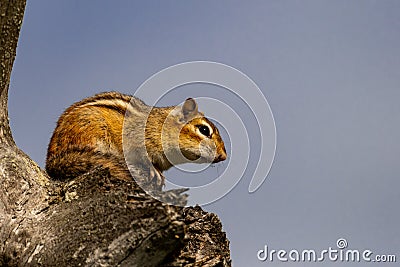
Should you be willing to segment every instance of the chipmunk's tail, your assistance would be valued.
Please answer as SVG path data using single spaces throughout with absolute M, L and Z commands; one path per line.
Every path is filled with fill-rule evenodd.
M 110 153 L 105 153 L 88 148 L 83 149 L 72 149 L 65 152 L 54 154 L 47 158 L 46 163 L 46 171 L 51 178 L 57 180 L 69 180 L 79 176 L 92 170 L 97 167 L 101 167 L 109 169 L 111 175 L 122 180 L 133 180 L 124 159 Z

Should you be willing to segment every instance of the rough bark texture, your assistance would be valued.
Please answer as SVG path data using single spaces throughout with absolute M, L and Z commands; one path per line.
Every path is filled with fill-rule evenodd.
M 169 205 L 156 200 L 144 192 L 133 182 L 127 183 L 110 176 L 108 171 L 100 168 L 67 183 L 54 182 L 25 154 L 15 146 L 8 123 L 7 104 L 7 95 L 12 67 L 25 6 L 25 0 L 0 0 L 0 143 L 0 266 L 184 266 L 230 266 L 229 242 L 216 215 L 204 212 L 200 207 L 184 208 Z M 186 195 L 179 191 L 159 192 L 161 198 L 181 204 L 186 202 Z
M 0 142 L 13 147 L 15 144 L 12 137 L 8 121 L 8 110 L 7 106 L 8 98 L 8 91 L 12 67 L 16 54 L 16 48 L 26 3 L 26 0 L 19 0 L 11 1 L 1 0 L 0 5 L 0 78 Z

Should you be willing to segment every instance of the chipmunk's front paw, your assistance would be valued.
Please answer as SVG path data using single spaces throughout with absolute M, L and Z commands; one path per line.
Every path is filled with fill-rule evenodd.
M 153 166 L 151 168 L 150 166 L 149 177 L 149 183 L 151 183 L 155 188 L 156 189 L 161 191 L 163 186 L 165 186 L 165 178 L 163 174 Z

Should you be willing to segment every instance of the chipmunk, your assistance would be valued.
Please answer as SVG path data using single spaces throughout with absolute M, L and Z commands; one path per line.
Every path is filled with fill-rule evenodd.
M 147 105 L 141 100 L 133 96 L 115 92 L 104 92 L 85 99 L 70 106 L 60 117 L 49 144 L 46 161 L 46 170 L 50 177 L 59 180 L 69 180 L 87 172 L 99 165 L 109 169 L 111 175 L 123 180 L 133 180 L 127 165 L 145 166 L 149 174 L 149 181 L 153 181 L 161 188 L 164 183 L 163 171 L 167 170 L 175 165 L 190 162 L 203 163 L 207 162 L 216 163 L 225 160 L 227 156 L 224 143 L 215 125 L 200 112 L 194 99 L 188 98 L 182 106 L 160 107 L 152 107 Z

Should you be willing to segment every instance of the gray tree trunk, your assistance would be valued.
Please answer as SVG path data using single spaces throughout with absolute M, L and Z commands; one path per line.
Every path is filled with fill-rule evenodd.
M 11 72 L 16 53 L 17 42 L 27 0 L 0 0 L 0 193 L 0 266 L 187 266 L 231 266 L 229 244 L 217 215 L 204 212 L 200 207 L 184 208 L 168 205 L 154 199 L 148 195 L 133 182 L 123 182 L 111 176 L 108 171 L 100 168 L 67 183 L 53 182 L 42 169 L 16 146 L 11 134 L 8 119 L 7 100 Z M 162 192 L 162 197 L 181 204 L 185 202 L 187 196 L 179 191 Z

